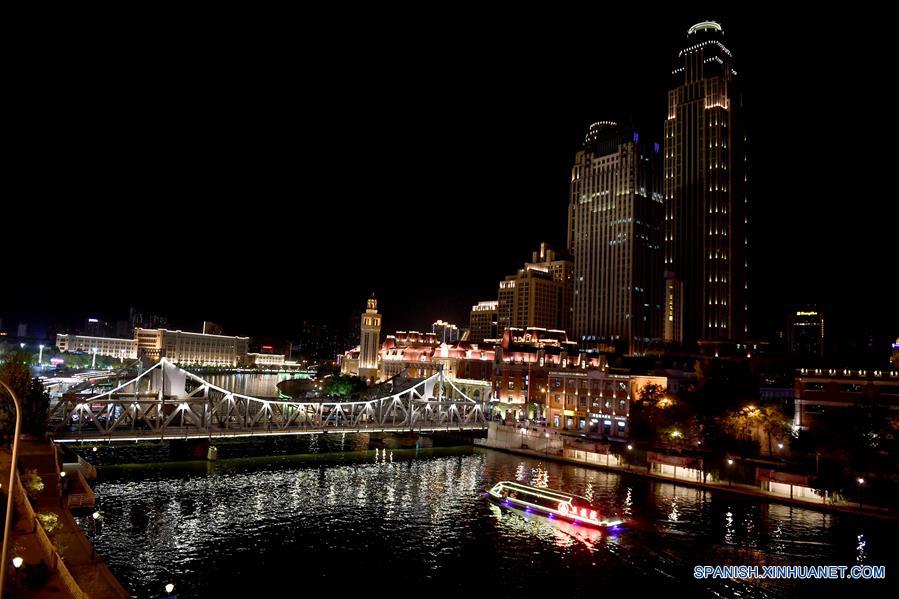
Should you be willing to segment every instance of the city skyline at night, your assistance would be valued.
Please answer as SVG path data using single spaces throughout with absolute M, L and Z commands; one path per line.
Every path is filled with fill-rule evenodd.
M 119 320 L 133 304 L 166 315 L 181 328 L 197 330 L 205 318 L 223 323 L 232 334 L 293 337 L 303 321 L 319 321 L 347 330 L 372 290 L 380 300 L 386 330 L 427 328 L 437 319 L 466 323 L 471 305 L 494 295 L 496 282 L 521 264 L 541 242 L 565 248 L 571 164 L 590 123 L 606 119 L 632 124 L 647 141 L 663 142 L 670 74 L 688 28 L 696 22 L 716 18 L 724 28 L 744 82 L 754 177 L 754 246 L 752 338 L 773 339 L 787 328 L 790 311 L 800 304 L 821 304 L 828 314 L 830 339 L 850 353 L 874 334 L 878 343 L 895 338 L 899 320 L 888 287 L 895 206 L 877 206 L 878 188 L 860 172 L 878 171 L 886 139 L 860 124 L 849 128 L 841 114 L 864 114 L 863 98 L 851 93 L 852 84 L 830 89 L 825 83 L 838 54 L 856 52 L 849 43 L 837 51 L 827 43 L 826 28 L 807 26 L 799 19 L 703 13 L 643 24 L 639 43 L 626 28 L 608 28 L 589 46 L 623 49 L 587 78 L 574 103 L 558 94 L 572 68 L 551 52 L 542 61 L 529 49 L 508 65 L 510 81 L 491 83 L 488 71 L 460 55 L 473 84 L 483 84 L 492 92 L 473 103 L 456 94 L 441 100 L 438 79 L 425 76 L 421 94 L 410 104 L 403 81 L 391 76 L 368 103 L 313 104 L 324 118 L 282 121 L 286 108 L 277 95 L 257 125 L 245 115 L 223 130 L 212 121 L 240 99 L 250 111 L 261 104 L 254 96 L 213 97 L 212 87 L 187 86 L 179 104 L 162 104 L 148 114 L 149 99 L 134 98 L 131 106 L 83 107 L 97 117 L 91 135 L 70 122 L 71 134 L 54 151 L 24 143 L 60 173 L 47 190 L 79 189 L 97 167 L 92 152 L 108 165 L 89 204 L 66 203 L 56 208 L 60 221 L 81 233 L 65 251 L 34 228 L 10 231 L 10 239 L 30 260 L 13 264 L 12 280 L 21 281 L 0 308 L 7 329 L 26 321 L 35 332 L 49 325 L 78 323 L 90 315 Z M 861 60 L 844 77 L 861 82 L 874 67 Z M 137 240 L 134 225 L 155 228 L 155 241 Z M 281 128 L 285 135 L 304 132 L 294 150 L 275 130 Z M 29 272 L 37 266 L 54 273 L 38 284 Z M 115 124 L 136 110 L 145 115 L 121 129 Z M 827 147 L 869 148 L 865 153 L 822 151 Z M 85 139 L 87 155 L 67 145 L 74 138 Z M 105 242 L 95 241 L 89 231 L 115 231 Z M 85 90 L 101 91 L 104 83 L 83 80 Z M 326 73 L 312 72 L 309 80 L 335 82 Z M 221 293 L 185 293 L 197 284 Z M 133 152 L 111 152 L 107 139 Z M 465 268 L 465 282 L 452 281 L 452 273 Z M 141 273 L 157 270 L 165 285 Z M 197 113 L 196 103 L 207 101 L 207 116 Z M 541 93 L 521 94 L 539 81 Z M 867 281 L 859 288 L 845 279 Z M 161 220 L 144 224 L 152 213 Z M 179 81 L 176 67 L 169 82 Z
M 374 593 L 505 597 L 622 595 L 756 598 L 895 595 L 899 522 L 899 304 L 895 297 L 899 208 L 889 195 L 894 151 L 888 76 L 894 36 L 887 19 L 802 7 L 696 8 L 592 5 L 552 13 L 508 6 L 436 5 L 438 16 L 386 5 L 353 7 L 333 19 L 308 11 L 286 18 L 242 10 L 233 26 L 221 6 L 198 19 L 165 11 L 107 26 L 38 33 L 26 46 L 12 45 L 14 68 L 28 55 L 27 80 L 10 87 L 8 184 L 0 292 L 0 505 L 4 506 L 0 597 L 168 597 L 292 596 L 314 587 L 343 596 Z

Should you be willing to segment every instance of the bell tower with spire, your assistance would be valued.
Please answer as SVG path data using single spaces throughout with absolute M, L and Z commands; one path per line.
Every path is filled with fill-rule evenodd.
M 358 375 L 371 384 L 379 379 L 378 362 L 380 343 L 381 316 L 378 312 L 376 299 L 374 293 L 368 298 L 366 311 L 361 316 L 360 350 L 358 368 Z

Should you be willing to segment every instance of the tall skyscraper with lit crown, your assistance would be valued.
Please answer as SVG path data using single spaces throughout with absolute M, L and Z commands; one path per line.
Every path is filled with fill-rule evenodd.
M 749 183 L 742 100 L 731 51 L 726 45 L 722 26 L 713 20 L 691 26 L 672 73 L 674 81 L 668 93 L 668 113 L 664 128 L 664 267 L 666 272 L 665 327 L 666 340 L 690 346 L 701 340 L 723 341 L 745 339 L 749 334 L 748 316 L 749 310 Z

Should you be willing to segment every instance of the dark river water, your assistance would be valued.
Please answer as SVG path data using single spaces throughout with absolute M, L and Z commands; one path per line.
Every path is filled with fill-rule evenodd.
M 862 592 L 872 596 L 895 596 L 897 524 L 730 497 L 640 478 L 469 448 L 351 450 L 367 447 L 367 441 L 331 435 L 327 443 L 316 438 L 299 441 L 318 454 L 230 459 L 226 456 L 253 453 L 236 445 L 221 448 L 218 463 L 197 461 L 115 464 L 135 459 L 168 459 L 154 450 L 104 448 L 86 457 L 101 464 L 95 490 L 102 519 L 94 540 L 98 551 L 125 587 L 137 597 L 165 597 L 164 585 L 173 582 L 178 597 L 255 597 L 364 594 L 371 596 L 447 596 L 516 597 L 546 595 L 579 597 L 608 595 L 640 597 L 644 595 L 740 597 L 819 596 Z M 517 480 L 590 496 L 629 521 L 615 532 L 600 532 L 501 510 L 484 499 L 484 490 L 498 480 Z M 885 565 L 887 581 L 697 581 L 692 568 L 701 565 Z

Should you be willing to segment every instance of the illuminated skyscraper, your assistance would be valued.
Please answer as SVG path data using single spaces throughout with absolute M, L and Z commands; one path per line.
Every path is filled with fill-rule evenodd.
M 581 347 L 641 354 L 652 339 L 660 337 L 662 301 L 661 229 L 662 199 L 660 152 L 658 144 L 644 144 L 634 130 L 605 120 L 590 126 L 583 149 L 576 154 L 570 185 L 568 244 L 574 258 L 573 337 Z
M 732 66 L 732 53 L 725 44 L 722 25 L 709 21 L 691 26 L 673 74 L 674 83 L 668 94 L 668 115 L 664 127 L 664 265 L 669 281 L 668 290 L 682 294 L 682 303 L 666 297 L 665 305 L 682 304 L 681 326 L 665 326 L 667 340 L 692 345 L 700 339 L 719 341 L 745 339 L 748 335 L 749 202 L 746 142 L 742 114 L 742 100 L 737 84 L 737 73 Z M 666 311 L 665 319 L 678 317 Z
M 381 317 L 377 309 L 377 301 L 373 293 L 367 302 L 367 308 L 361 317 L 360 350 L 358 368 L 358 376 L 370 382 L 375 382 L 378 378 L 378 359 L 380 347 L 380 340 Z

